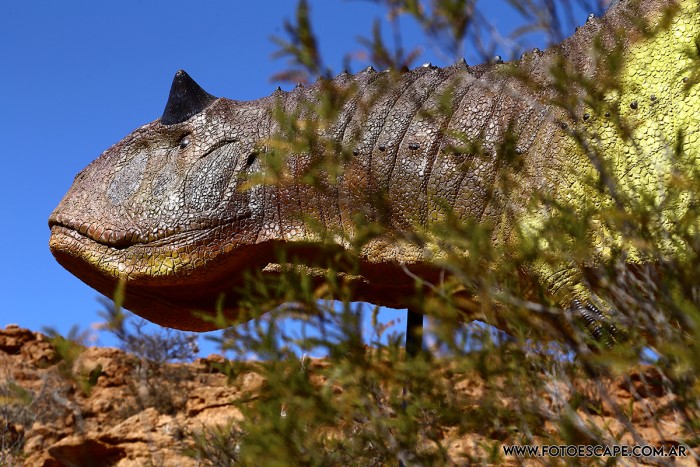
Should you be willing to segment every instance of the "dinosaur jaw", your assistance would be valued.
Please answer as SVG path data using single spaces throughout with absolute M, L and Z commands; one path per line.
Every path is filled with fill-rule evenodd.
M 73 229 L 54 222 L 51 227 L 50 249 L 59 264 L 101 294 L 113 298 L 119 285 L 123 284 L 123 307 L 156 324 L 181 330 L 201 332 L 218 329 L 222 326 L 213 321 L 219 311 L 229 323 L 241 318 L 239 304 L 241 297 L 237 291 L 243 286 L 246 272 L 274 276 L 289 270 L 310 277 L 312 281 L 322 283 L 328 271 L 322 265 L 324 260 L 339 252 L 340 246 L 332 247 L 311 243 L 270 240 L 255 244 L 221 244 L 221 240 L 234 237 L 230 232 L 206 232 L 193 244 L 192 236 L 172 235 L 169 242 L 162 239 L 152 243 L 140 243 L 118 247 L 103 244 Z M 397 262 L 379 263 L 361 261 L 360 269 L 353 273 L 341 274 L 338 278 L 354 290 L 353 299 L 395 308 L 410 306 L 405 300 L 415 289 L 414 281 Z M 277 256 L 281 247 L 294 258 L 316 258 L 316 264 L 312 262 L 307 265 L 280 264 Z M 427 265 L 414 265 L 411 269 L 428 278 L 438 280 L 438 272 Z M 384 284 L 384 277 L 394 277 L 390 285 Z M 270 309 L 280 304 L 270 302 Z M 269 310 L 260 309 L 261 314 Z
M 274 247 L 269 242 L 255 245 L 222 243 L 221 239 L 232 238 L 233 234 L 223 230 L 236 228 L 231 225 L 200 233 L 196 242 L 192 242 L 192 235 L 172 235 L 167 242 L 162 239 L 154 244 L 135 244 L 117 247 L 103 244 L 66 226 L 53 223 L 51 227 L 50 249 L 58 262 L 66 269 L 103 295 L 113 298 L 120 282 L 124 284 L 123 304 L 125 308 L 159 325 L 190 331 L 207 331 L 219 328 L 214 323 L 201 317 L 215 317 L 218 309 L 222 309 L 226 318 L 232 321 L 238 317 L 236 287 L 242 284 L 244 271 L 262 271 L 274 256 Z

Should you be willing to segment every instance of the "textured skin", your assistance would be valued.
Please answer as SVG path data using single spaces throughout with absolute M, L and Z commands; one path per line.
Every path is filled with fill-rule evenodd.
M 495 242 L 508 245 L 516 228 L 536 239 L 547 210 L 531 212 L 526 208 L 532 195 L 542 189 L 556 198 L 579 207 L 613 202 L 591 190 L 582 180 L 596 172 L 573 135 L 613 156 L 613 173 L 624 181 L 622 190 L 631 193 L 644 188 L 658 201 L 657 182 L 670 174 L 672 164 L 668 155 L 682 129 L 688 167 L 698 166 L 698 87 L 682 81 L 698 67 L 694 41 L 700 34 L 700 15 L 696 1 L 642 0 L 637 8 L 628 0 L 612 7 L 605 17 L 590 22 L 569 39 L 544 52 L 534 52 L 515 63 L 467 66 L 461 62 L 443 69 L 423 67 L 404 73 L 393 83 L 391 74 L 367 70 L 353 76 L 341 73 L 332 84 L 352 93 L 339 115 L 320 131 L 325 139 L 353 154 L 345 159 L 337 183 L 314 189 L 301 181 L 302 173 L 319 156 L 290 149 L 285 160 L 286 177 L 274 185 L 245 184 L 251 173 L 260 172 L 271 136 L 280 134 L 274 108 L 297 114 L 300 122 L 318 119 L 305 103 L 321 101 L 326 82 L 246 103 L 219 98 L 191 118 L 167 126 L 158 120 L 138 128 L 84 169 L 50 218 L 52 252 L 64 267 L 101 293 L 111 297 L 119 280 L 126 283 L 125 307 L 154 322 L 175 328 L 202 331 L 214 326 L 190 314 L 194 309 L 213 314 L 221 292 L 227 292 L 223 305 L 229 317 L 236 317 L 237 296 L 230 292 L 246 269 L 274 271 L 276 244 L 297 245 L 300 256 L 310 261 L 328 252 L 327 244 L 309 227 L 308 220 L 353 239 L 352 218 L 360 212 L 379 220 L 378 199 L 389 208 L 381 218 L 387 232 L 364 247 L 355 299 L 393 307 L 404 307 L 415 285 L 405 268 L 429 280 L 439 278 L 434 244 L 419 247 L 403 239 L 403 231 L 428 227 L 444 218 L 447 204 L 458 217 L 491 224 Z M 605 81 L 592 45 L 597 38 L 612 49 L 615 30 L 631 30 L 628 13 L 656 24 L 666 8 L 681 5 L 670 26 L 648 38 L 634 32 L 621 39 L 624 50 L 621 92 L 604 94 L 601 102 L 633 122 L 630 138 L 622 138 L 612 119 L 587 106 L 579 85 L 572 82 L 565 92 L 574 102 L 569 112 L 550 103 L 560 98 L 549 68 L 568 68 L 593 83 Z M 529 274 L 569 300 L 582 297 L 577 269 L 563 264 L 560 270 L 534 263 Z M 598 242 L 602 253 L 617 240 L 601 229 Z M 507 173 L 513 188 L 505 192 L 494 182 Z M 683 202 L 670 206 L 670 215 L 684 211 Z M 480 150 L 466 151 L 464 142 L 478 143 Z M 508 134 L 516 136 L 510 146 L 502 144 Z

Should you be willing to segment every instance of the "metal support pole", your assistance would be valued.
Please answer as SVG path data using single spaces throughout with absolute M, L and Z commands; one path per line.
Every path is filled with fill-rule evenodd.
M 422 351 L 423 345 L 423 315 L 408 308 L 407 313 L 406 336 L 406 354 L 409 359 L 415 357 Z
M 407 313 L 405 354 L 406 361 L 417 356 L 422 352 L 423 344 L 423 325 L 424 319 L 423 315 L 408 308 Z M 404 385 L 403 392 L 404 399 L 403 404 L 403 408 L 405 411 L 407 403 L 406 399 L 409 388 Z M 399 463 L 399 467 L 405 467 L 405 464 L 400 459 Z

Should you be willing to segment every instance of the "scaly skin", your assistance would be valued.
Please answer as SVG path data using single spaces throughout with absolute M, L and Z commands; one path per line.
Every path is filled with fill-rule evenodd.
M 698 93 L 692 77 L 699 64 L 694 41 L 700 34 L 700 13 L 694 1 L 642 0 L 637 11 L 625 1 L 614 7 L 602 19 L 591 22 L 569 39 L 545 52 L 535 52 L 512 64 L 486 64 L 470 68 L 461 63 L 441 70 L 426 66 L 397 76 L 367 70 L 354 76 L 343 74 L 331 81 L 245 103 L 207 95 L 179 71 L 163 117 L 134 131 L 83 170 L 50 218 L 52 253 L 65 268 L 102 293 L 111 297 L 119 280 L 125 283 L 125 307 L 154 322 L 179 329 L 202 331 L 214 326 L 192 314 L 196 309 L 212 316 L 223 291 L 222 307 L 230 318 L 236 318 L 238 297 L 232 292 L 245 270 L 274 271 L 276 245 L 292 246 L 310 263 L 330 250 L 322 232 L 343 234 L 334 247 L 344 247 L 355 234 L 352 218 L 360 213 L 383 223 L 386 232 L 364 246 L 354 298 L 386 306 L 405 307 L 415 284 L 404 268 L 432 281 L 441 275 L 435 262 L 440 250 L 430 242 L 420 247 L 404 239 L 407 230 L 428 230 L 446 217 L 446 204 L 457 217 L 490 224 L 494 243 L 509 245 L 521 231 L 536 241 L 539 229 L 550 214 L 543 208 L 533 212 L 528 208 L 532 195 L 544 191 L 577 209 L 613 202 L 584 183 L 585 176 L 597 173 L 582 145 L 594 146 L 612 159 L 612 175 L 623 181 L 619 189 L 628 195 L 668 177 L 674 165 L 667 156 L 682 129 L 685 170 L 698 166 Z M 556 268 L 536 262 L 529 273 L 567 300 L 586 299 L 577 268 L 566 264 Z M 621 92 L 604 90 L 603 58 L 592 50 L 597 38 L 612 48 L 616 30 L 633 31 L 622 40 Z M 316 132 L 328 145 L 309 154 L 285 139 L 275 109 L 295 114 L 300 127 L 318 125 Z M 336 182 L 313 187 L 303 182 L 304 173 L 321 157 L 337 158 L 343 168 Z M 262 172 L 271 147 L 284 155 L 283 176 L 272 185 L 250 183 L 251 174 Z M 626 11 L 657 25 L 666 10 L 679 5 L 670 27 L 660 27 L 650 38 L 634 32 Z M 321 124 L 317 106 L 331 87 L 347 97 L 337 117 Z M 561 98 L 551 68 L 568 69 L 583 80 L 567 84 L 568 108 L 552 105 Z M 631 127 L 631 138 L 622 138 L 622 130 L 601 109 L 607 108 Z M 618 240 L 603 229 L 595 234 L 602 253 Z M 584 90 L 583 81 L 592 82 L 602 96 L 597 107 Z M 667 223 L 690 202 L 690 196 L 669 208 Z M 509 176 L 508 190 L 498 181 Z M 657 201 L 664 193 L 651 192 Z
M 673 232 L 671 225 L 683 217 L 694 197 L 692 193 L 680 189 L 673 195 L 668 192 L 674 174 L 689 175 L 700 167 L 700 89 L 697 85 L 700 56 L 696 41 L 700 41 L 700 5 L 693 1 L 685 1 L 672 5 L 680 9 L 669 26 L 654 24 L 663 14 L 650 15 L 653 38 L 636 42 L 634 37 L 625 37 L 624 66 L 616 76 L 619 88 L 603 91 L 597 107 L 588 103 L 581 106 L 574 131 L 581 139 L 566 138 L 560 143 L 561 173 L 555 178 L 560 187 L 556 194 L 557 201 L 578 211 L 611 207 L 616 201 L 625 206 L 643 201 L 656 207 L 660 215 L 650 219 L 650 230 L 661 239 L 654 247 L 669 259 L 680 256 L 679 239 L 658 234 Z M 596 218 L 590 234 L 600 259 L 606 259 L 613 248 L 623 250 L 631 262 L 644 261 L 643 256 L 617 233 L 610 232 L 602 219 Z M 537 264 L 532 268 L 555 290 L 565 288 L 564 297 L 573 295 L 585 300 L 586 293 L 581 285 L 579 269 L 564 264 L 557 270 Z M 604 195 L 585 179 L 599 179 L 599 173 L 590 160 L 599 161 L 612 183 Z M 531 227 L 544 219 L 544 214 L 521 220 L 521 224 Z M 590 150 L 587 154 L 582 148 L 582 143 Z M 642 2 L 656 7 L 655 2 Z M 532 236 L 538 236 L 534 228 Z

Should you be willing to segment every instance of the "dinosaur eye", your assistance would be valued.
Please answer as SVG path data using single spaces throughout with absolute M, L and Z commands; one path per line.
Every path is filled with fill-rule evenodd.
M 190 140 L 189 135 L 184 135 L 180 141 L 179 146 L 182 150 L 190 144 Z

